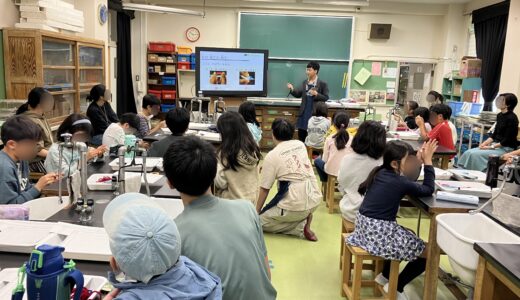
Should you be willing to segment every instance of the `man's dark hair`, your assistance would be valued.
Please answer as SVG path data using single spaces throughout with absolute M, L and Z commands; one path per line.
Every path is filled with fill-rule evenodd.
M 320 64 L 318 62 L 314 61 L 310 61 L 307 65 L 306 67 L 309 68 L 311 68 L 314 69 L 318 74 L 320 69 Z
M 451 109 L 448 105 L 442 104 L 435 104 L 430 108 L 430 112 L 436 113 L 438 115 L 442 115 L 443 119 L 448 121 L 451 116 Z
M 183 135 L 187 130 L 189 126 L 190 118 L 189 112 L 185 108 L 177 107 L 167 112 L 165 119 L 167 127 L 170 129 L 172 135 L 179 136 Z
M 195 136 L 183 136 L 174 140 L 169 147 L 163 158 L 163 164 L 166 176 L 168 180 L 179 192 L 192 196 L 199 196 L 205 193 L 213 183 L 217 170 L 217 158 L 215 148 L 209 143 Z
M 140 120 L 136 113 L 125 113 L 119 118 L 119 122 L 120 124 L 124 124 L 128 123 L 130 127 L 135 129 L 138 130 L 140 126 Z
M 158 98 L 158 97 L 152 94 L 148 94 L 143 97 L 142 106 L 142 108 L 147 109 L 149 105 L 150 106 L 160 105 L 161 103 L 161 102 Z
M 1 135 L 1 140 L 4 145 L 5 146 L 10 139 L 17 142 L 24 140 L 40 141 L 42 137 L 43 133 L 41 128 L 37 124 L 27 117 L 23 115 L 16 115 L 7 119 L 0 129 Z
M 281 118 L 276 118 L 272 124 L 272 132 L 274 137 L 279 141 L 287 141 L 292 139 L 294 134 L 295 127 L 290 122 L 286 120 Z

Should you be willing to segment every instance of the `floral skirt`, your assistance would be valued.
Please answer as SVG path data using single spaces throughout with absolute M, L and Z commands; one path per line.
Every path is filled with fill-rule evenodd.
M 356 222 L 355 231 L 347 238 L 346 242 L 351 245 L 359 247 L 367 251 L 372 255 L 382 257 L 388 260 L 412 261 L 418 258 L 422 253 L 426 246 L 425 242 L 411 231 L 401 226 L 395 221 L 389 221 L 370 218 L 358 213 Z

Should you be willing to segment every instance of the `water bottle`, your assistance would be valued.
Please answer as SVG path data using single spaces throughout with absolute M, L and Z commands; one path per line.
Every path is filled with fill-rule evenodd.
M 493 155 L 489 155 L 487 167 L 486 179 L 485 183 L 486 185 L 491 187 L 492 188 L 496 188 L 497 186 L 497 182 L 500 163 L 500 161 L 499 163 L 500 157 L 497 155 L 491 154 Z

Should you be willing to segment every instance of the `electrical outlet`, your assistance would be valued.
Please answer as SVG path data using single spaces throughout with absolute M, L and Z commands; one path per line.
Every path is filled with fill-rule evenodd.
M 136 75 L 136 81 L 140 81 L 140 76 L 138 75 Z

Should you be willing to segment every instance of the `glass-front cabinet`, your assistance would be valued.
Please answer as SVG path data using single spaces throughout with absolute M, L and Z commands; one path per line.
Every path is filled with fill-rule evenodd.
M 33 87 L 41 86 L 47 89 L 54 97 L 55 102 L 54 109 L 46 114 L 51 124 L 57 124 L 72 113 L 85 113 L 85 97 L 95 84 L 105 84 L 104 42 L 39 30 L 21 29 L 3 29 L 4 43 L 4 59 L 6 67 L 6 86 L 7 98 L 14 99 L 26 99 L 29 92 Z

